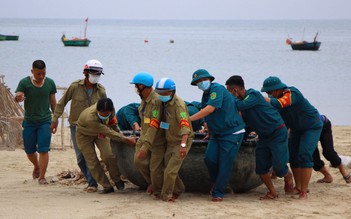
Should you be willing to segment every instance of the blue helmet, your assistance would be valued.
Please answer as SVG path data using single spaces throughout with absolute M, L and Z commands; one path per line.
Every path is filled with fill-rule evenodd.
M 168 78 L 163 78 L 161 79 L 156 83 L 155 92 L 160 93 L 164 93 L 169 91 L 173 91 L 176 90 L 176 85 L 174 81 L 172 79 Z
M 144 72 L 139 72 L 141 73 L 137 73 L 134 77 L 130 83 L 131 84 L 141 84 L 146 86 L 147 87 L 152 87 L 153 83 L 154 82 L 153 77 L 150 73 Z

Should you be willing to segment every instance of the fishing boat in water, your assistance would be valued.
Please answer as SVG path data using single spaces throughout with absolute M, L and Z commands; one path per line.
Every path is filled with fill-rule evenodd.
M 17 35 L 6 35 L 0 34 L 0 41 L 9 40 L 18 40 L 19 38 L 19 36 Z
M 193 192 L 208 192 L 213 185 L 209 177 L 208 171 L 204 161 L 204 156 L 207 146 L 208 141 L 204 140 L 205 134 L 203 133 L 195 133 L 195 137 L 192 145 L 185 159 L 179 172 L 180 177 L 185 185 L 186 191 Z M 248 136 L 242 143 L 238 153 L 233 163 L 233 167 L 230 180 L 227 187 L 236 193 L 244 193 L 259 186 L 263 183 L 259 176 L 255 171 L 256 164 L 255 157 L 255 152 L 257 140 L 256 136 Z M 111 141 L 112 152 L 116 155 L 119 168 L 120 171 L 129 181 L 143 189 L 147 188 L 148 184 L 138 170 L 134 165 L 134 160 L 135 148 L 121 142 Z M 122 131 L 125 136 L 129 136 L 134 135 L 133 131 Z M 137 131 L 136 136 L 140 135 Z
M 307 50 L 314 51 L 319 50 L 321 43 L 322 42 L 317 41 L 318 33 L 318 31 L 316 35 L 314 38 L 313 42 L 301 41 L 292 41 L 292 39 L 291 38 L 287 38 L 286 41 L 287 44 L 290 45 L 293 50 Z
M 82 38 L 75 37 L 71 39 L 68 39 L 65 35 L 65 34 L 62 35 L 61 40 L 63 42 L 64 46 L 72 46 L 81 47 L 85 47 L 89 46 L 89 45 L 91 41 L 88 38 L 87 40 L 86 34 L 88 22 L 88 18 L 86 18 L 85 21 L 84 37 Z

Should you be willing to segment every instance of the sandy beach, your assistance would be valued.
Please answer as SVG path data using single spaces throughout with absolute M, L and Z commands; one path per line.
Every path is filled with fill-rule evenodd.
M 87 193 L 83 191 L 85 184 L 66 183 L 70 180 L 59 180 L 57 175 L 63 171 L 72 170 L 78 170 L 73 149 L 68 147 L 63 150 L 54 149 L 50 153 L 50 160 L 46 178 L 52 181 L 47 185 L 39 185 L 37 180 L 32 180 L 32 166 L 27 159 L 23 150 L 19 149 L 12 151 L 0 151 L 1 168 L 0 175 L 1 182 L 0 187 L 0 218 L 331 218 L 349 218 L 351 214 L 351 198 L 349 194 L 351 185 L 347 185 L 337 169 L 329 167 L 329 162 L 326 163 L 334 179 L 333 183 L 327 184 L 320 184 L 315 182 L 323 175 L 313 172 L 310 186 L 310 192 L 308 200 L 299 200 L 289 195 L 284 195 L 283 182 L 282 178 L 274 181 L 276 188 L 280 194 L 279 199 L 272 201 L 259 201 L 259 197 L 266 193 L 266 189 L 263 185 L 247 193 L 239 194 L 228 194 L 222 203 L 211 203 L 209 194 L 191 193 L 185 193 L 174 203 L 168 203 L 154 199 L 129 182 L 124 190 L 109 194 Z M 337 126 L 333 128 L 335 148 L 339 155 L 351 156 L 351 126 Z

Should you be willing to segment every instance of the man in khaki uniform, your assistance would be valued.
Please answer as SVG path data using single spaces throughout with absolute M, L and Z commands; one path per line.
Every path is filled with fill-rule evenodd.
M 141 98 L 141 104 L 138 109 L 141 120 L 141 132 L 140 137 L 135 147 L 134 163 L 149 185 L 147 191 L 148 193 L 153 194 L 157 197 L 159 197 L 161 193 L 163 177 L 162 170 L 163 172 L 163 156 L 165 149 L 165 142 L 164 131 L 159 129 L 162 110 L 162 104 L 157 95 L 152 88 L 153 84 L 153 78 L 149 73 L 143 72 L 135 75 L 133 79 L 130 83 L 134 84 L 137 92 Z
M 78 148 L 76 140 L 76 126 L 78 118 L 82 111 L 94 104 L 101 98 L 106 98 L 106 93 L 105 89 L 102 85 L 98 83 L 100 77 L 103 72 L 103 68 L 101 64 L 98 60 L 89 60 L 85 65 L 83 69 L 84 79 L 77 80 L 72 83 L 61 98 L 56 106 L 53 117 L 51 125 L 51 130 L 54 135 L 57 129 L 59 116 L 62 116 L 65 107 L 68 102 L 71 101 L 69 116 L 68 120 L 70 124 L 71 137 L 75 152 L 78 165 L 81 171 L 87 180 L 88 186 L 84 189 L 88 192 L 97 192 L 97 183 L 92 176 L 85 159 L 81 152 Z M 119 184 L 124 185 L 123 180 Z
M 164 113 L 160 124 L 160 128 L 165 130 L 166 142 L 166 150 L 164 156 L 165 170 L 164 168 L 163 184 L 161 196 L 164 201 L 174 202 L 178 197 L 178 196 L 185 191 L 185 187 L 178 173 L 181 167 L 183 161 L 187 153 L 190 149 L 194 135 L 191 124 L 189 120 L 189 115 L 187 107 L 183 100 L 175 94 L 176 90 L 176 86 L 173 80 L 168 78 L 163 78 L 157 82 L 155 90 L 159 95 L 159 99 L 163 102 Z
M 93 177 L 96 181 L 104 187 L 101 193 L 107 193 L 114 192 L 114 189 L 104 172 L 96 153 L 95 148 L 95 144 L 100 151 L 101 158 L 108 170 L 111 178 L 115 183 L 121 180 L 118 169 L 116 157 L 112 152 L 110 144 L 110 139 L 127 143 L 131 145 L 135 144 L 135 138 L 128 138 L 122 135 L 119 131 L 115 114 L 115 110 L 112 102 L 109 98 L 99 99 L 98 103 L 84 110 L 80 115 L 77 124 L 77 132 L 76 134 L 78 147 L 81 151 L 86 160 Z

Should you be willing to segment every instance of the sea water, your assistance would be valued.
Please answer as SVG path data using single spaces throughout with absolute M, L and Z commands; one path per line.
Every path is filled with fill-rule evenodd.
M 215 81 L 222 84 L 232 75 L 242 75 L 247 88 L 261 89 L 264 79 L 272 75 L 278 76 L 287 86 L 296 86 L 319 112 L 328 116 L 334 125 L 351 125 L 351 94 L 349 90 L 351 82 L 351 20 L 262 20 L 204 21 L 167 21 L 113 20 L 95 20 L 90 18 L 86 36 L 92 41 L 89 47 L 64 47 L 60 39 L 64 32 L 68 38 L 82 37 L 84 33 L 84 19 L 10 19 L 0 18 L 0 34 L 16 34 L 20 36 L 18 41 L 0 41 L 0 75 L 5 75 L 6 85 L 14 92 L 20 79 L 30 74 L 32 61 L 43 58 L 47 65 L 47 76 L 55 80 L 58 86 L 67 87 L 75 80 L 83 78 L 83 65 L 90 59 L 97 59 L 102 62 L 105 74 L 100 81 L 106 88 L 108 96 L 114 101 L 116 109 L 131 102 L 140 102 L 139 98 L 130 82 L 134 74 L 144 71 L 150 72 L 155 77 L 155 82 L 162 77 L 170 77 L 176 82 L 178 95 L 188 101 L 201 100 L 202 91 L 190 85 L 192 73 L 199 68 L 205 68 L 215 77 Z M 319 39 L 322 43 L 319 51 L 293 51 L 285 42 L 286 37 L 291 37 L 295 40 L 303 40 L 312 41 L 317 31 L 319 34 Z M 57 100 L 63 95 L 59 91 Z

